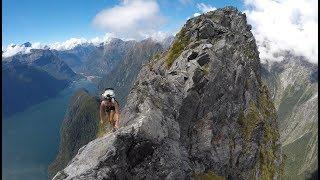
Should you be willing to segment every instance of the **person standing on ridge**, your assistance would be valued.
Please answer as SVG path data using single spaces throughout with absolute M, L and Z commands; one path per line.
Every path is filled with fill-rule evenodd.
M 120 110 L 118 102 L 115 100 L 115 96 L 114 89 L 110 88 L 107 88 L 101 96 L 102 100 L 101 104 L 100 105 L 100 123 L 103 124 L 107 121 L 112 125 L 113 131 L 114 131 L 119 128 L 119 122 Z

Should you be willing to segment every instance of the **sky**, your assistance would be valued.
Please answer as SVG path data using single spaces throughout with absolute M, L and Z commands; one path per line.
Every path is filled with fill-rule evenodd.
M 152 1 L 132 1 L 136 4 L 132 6 L 130 1 L 108 0 L 27 0 L 2 0 L 2 11 L 3 14 L 2 19 L 3 22 L 2 27 L 3 47 L 12 43 L 19 44 L 26 42 L 36 42 L 49 43 L 65 41 L 71 38 L 89 38 L 100 37 L 109 32 L 114 31 L 127 38 L 131 36 L 125 36 L 125 31 L 130 30 L 127 28 L 134 28 L 129 31 L 136 33 L 137 26 L 133 25 L 136 21 L 145 20 L 149 22 L 139 26 L 145 26 L 145 28 L 154 28 L 158 31 L 170 32 L 175 31 L 186 21 L 187 17 L 191 16 L 195 13 L 200 11 L 196 4 L 203 3 L 209 6 L 220 7 L 227 5 L 232 5 L 241 8 L 242 2 L 236 0 L 229 4 L 222 0 L 216 1 L 203 1 L 199 2 L 188 0 L 178 0 L 174 1 L 170 0 Z M 133 16 L 126 17 L 125 12 L 140 8 L 140 12 L 129 14 Z M 100 19 L 95 17 L 102 12 L 113 8 L 116 8 L 108 14 L 104 14 L 100 15 Z M 137 34 L 130 34 L 135 38 L 140 36 Z M 131 22 L 124 22 L 122 21 L 133 21 Z M 145 11 L 144 15 L 142 11 Z
M 25 47 L 11 47 L 11 44 L 21 44 L 25 42 L 32 42 L 32 48 L 43 48 L 45 44 L 54 49 L 69 49 L 80 43 L 88 42 L 93 43 L 100 43 L 106 41 L 111 37 L 116 37 L 124 39 L 134 39 L 139 40 L 149 37 L 160 40 L 169 35 L 177 33 L 187 19 L 215 9 L 227 6 L 234 6 L 247 15 L 248 23 L 254 26 L 252 30 L 257 41 L 260 53 L 260 58 L 280 61 L 272 54 L 280 50 L 291 50 L 300 55 L 306 56 L 311 62 L 318 62 L 318 0 L 233 0 L 229 1 L 219 0 L 76 0 L 78 1 L 70 0 L 2 0 L 2 15 L 2 50 L 6 49 L 5 56 L 9 56 L 21 51 L 26 51 Z

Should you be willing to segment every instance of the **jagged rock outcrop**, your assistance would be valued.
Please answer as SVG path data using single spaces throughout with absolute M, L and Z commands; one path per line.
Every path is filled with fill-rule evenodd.
M 80 149 L 78 153 L 63 171 L 58 172 L 54 179 L 191 179 L 195 177 L 210 176 L 240 179 L 279 179 L 282 173 L 283 165 L 280 138 L 278 129 L 276 112 L 266 85 L 262 82 L 260 72 L 260 62 L 254 37 L 250 31 L 251 27 L 247 24 L 245 15 L 232 7 L 225 7 L 188 20 L 176 37 L 168 52 L 161 57 L 156 58 L 142 68 L 134 85 L 127 99 L 127 103 L 121 115 L 121 127 L 118 131 L 108 134 L 89 143 Z
M 303 57 L 294 55 L 291 51 L 279 53 L 279 56 L 283 56 L 283 61 L 279 62 L 271 62 L 263 64 L 262 75 L 268 85 L 278 114 L 280 135 L 283 147 L 283 151 L 286 156 L 285 177 L 289 179 L 304 179 L 313 172 L 318 169 L 318 65 L 309 62 Z

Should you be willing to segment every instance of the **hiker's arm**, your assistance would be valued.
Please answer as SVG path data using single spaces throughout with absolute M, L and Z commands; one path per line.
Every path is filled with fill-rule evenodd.
M 117 101 L 116 100 L 114 104 L 115 109 L 114 120 L 115 122 L 115 126 L 118 130 L 119 126 L 120 113 L 120 109 L 119 105 Z
M 106 115 L 105 110 L 106 106 L 104 101 L 102 101 L 100 105 L 100 123 L 104 123 L 105 118 L 106 120 Z

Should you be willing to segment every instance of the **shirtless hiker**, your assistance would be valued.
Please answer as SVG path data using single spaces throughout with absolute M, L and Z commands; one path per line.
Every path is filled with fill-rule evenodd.
M 115 94 L 113 89 L 111 88 L 107 88 L 102 95 L 102 101 L 100 105 L 100 123 L 103 124 L 107 121 L 112 125 L 114 131 L 119 128 L 119 122 L 120 110 L 118 102 L 115 99 Z

